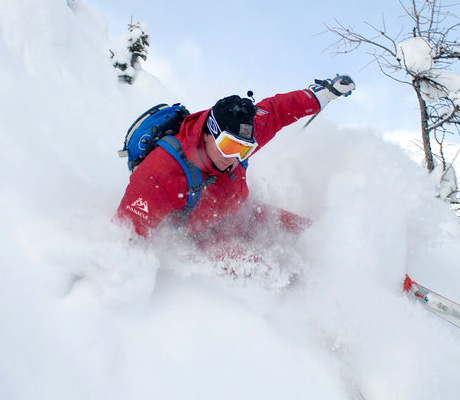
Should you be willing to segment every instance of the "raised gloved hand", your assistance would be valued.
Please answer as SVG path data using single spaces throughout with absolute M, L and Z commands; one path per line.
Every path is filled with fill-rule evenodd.
M 315 84 L 310 85 L 308 89 L 312 91 L 319 103 L 321 109 L 323 109 L 328 102 L 337 98 L 341 96 L 349 96 L 356 87 L 351 77 L 347 75 L 342 75 L 336 74 L 333 76 L 325 80 L 321 80 L 315 79 Z

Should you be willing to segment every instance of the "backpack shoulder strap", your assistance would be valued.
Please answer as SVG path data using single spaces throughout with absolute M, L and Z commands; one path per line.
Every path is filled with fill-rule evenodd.
M 161 147 L 171 155 L 181 166 L 186 176 L 189 188 L 187 202 L 184 209 L 184 213 L 188 214 L 195 206 L 199 199 L 202 188 L 214 182 L 215 178 L 210 180 L 209 179 L 203 182 L 200 170 L 191 162 L 187 158 L 179 141 L 172 136 L 166 135 L 157 141 L 157 145 Z

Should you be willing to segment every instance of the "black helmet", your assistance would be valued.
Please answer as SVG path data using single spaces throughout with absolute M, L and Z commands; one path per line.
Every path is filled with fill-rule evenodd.
M 207 126 L 211 134 L 216 138 L 220 135 L 221 132 L 226 131 L 238 138 L 248 142 L 254 142 L 254 119 L 257 109 L 251 100 L 246 98 L 242 98 L 236 95 L 233 95 L 219 100 L 212 108 L 207 120 Z

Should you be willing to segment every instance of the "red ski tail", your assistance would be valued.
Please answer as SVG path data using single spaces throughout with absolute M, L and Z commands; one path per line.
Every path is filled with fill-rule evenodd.
M 409 292 L 411 288 L 413 282 L 407 273 L 405 276 L 405 279 L 403 287 L 403 291 L 405 292 Z

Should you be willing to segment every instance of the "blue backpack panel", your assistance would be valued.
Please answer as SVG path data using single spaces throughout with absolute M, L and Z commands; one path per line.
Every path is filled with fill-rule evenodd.
M 157 141 L 165 135 L 174 135 L 179 132 L 181 124 L 186 116 L 190 114 L 186 108 L 178 103 L 171 106 L 164 104 L 159 104 L 143 113 L 130 127 L 125 138 L 123 149 L 119 151 L 120 157 L 128 157 L 128 168 L 131 173 L 157 145 Z

